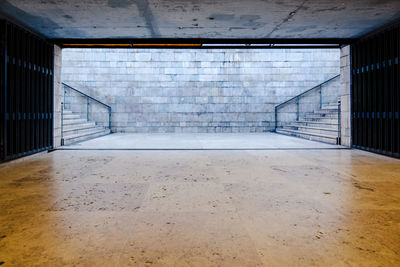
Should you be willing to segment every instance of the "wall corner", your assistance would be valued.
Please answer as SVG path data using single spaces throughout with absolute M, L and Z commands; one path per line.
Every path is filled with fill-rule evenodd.
M 350 147 L 352 146 L 351 119 L 351 45 L 340 48 L 340 75 L 341 91 L 340 95 L 341 107 L 341 143 L 343 146 Z
M 60 46 L 54 45 L 54 77 L 53 81 L 54 85 L 53 100 L 53 148 L 57 148 L 57 147 L 61 146 L 61 106 L 63 93 L 61 76 L 62 54 L 62 50 Z

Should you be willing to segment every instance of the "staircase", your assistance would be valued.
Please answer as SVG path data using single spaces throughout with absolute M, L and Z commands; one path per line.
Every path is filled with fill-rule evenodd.
M 63 131 L 62 129 L 64 145 L 66 145 L 106 135 L 110 133 L 110 129 L 100 126 L 96 126 L 96 123 L 83 118 L 78 114 L 74 114 L 72 111 L 64 109 L 63 112 Z
M 340 102 L 338 102 L 340 89 L 340 75 L 336 75 L 322 83 L 280 104 L 275 107 L 275 132 L 282 134 L 333 144 L 340 144 Z
M 61 145 L 66 145 L 106 135 L 111 133 L 111 106 L 108 105 L 64 83 L 62 83 L 64 90 L 64 96 L 61 108 L 62 112 L 61 139 Z M 86 112 L 76 113 L 79 111 L 84 111 Z M 72 106 L 74 110 L 70 110 Z M 108 128 L 104 126 L 108 124 Z M 85 115 L 83 118 L 81 114 Z
M 88 120 L 81 117 L 80 115 L 76 114 L 69 110 L 63 109 L 63 128 L 62 132 L 63 134 L 64 145 L 66 145 L 102 136 L 110 133 L 110 129 L 105 127 L 97 126 L 95 122 L 88 121 Z
M 325 105 L 320 109 L 313 112 L 307 113 L 304 117 L 285 126 L 276 129 L 277 133 L 293 136 L 304 138 L 310 140 L 320 141 L 325 143 L 338 144 L 340 143 L 339 128 L 339 112 L 337 103 L 333 103 L 331 104 Z

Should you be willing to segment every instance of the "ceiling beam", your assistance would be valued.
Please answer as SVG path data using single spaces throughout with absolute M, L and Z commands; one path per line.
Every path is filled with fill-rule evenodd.
M 262 48 L 266 49 L 277 48 L 340 48 L 341 46 L 353 43 L 356 39 L 313 39 L 279 39 L 275 38 L 267 39 L 194 39 L 190 38 L 186 39 L 178 38 L 174 39 L 166 38 L 158 39 L 153 39 L 51 39 L 52 42 L 64 48 L 185 48 L 208 49 L 215 48 L 238 49 Z

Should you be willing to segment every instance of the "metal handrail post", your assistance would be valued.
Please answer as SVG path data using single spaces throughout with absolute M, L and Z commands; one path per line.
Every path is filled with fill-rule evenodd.
M 319 86 L 320 98 L 320 105 L 319 106 L 321 110 L 322 108 L 322 85 Z
M 275 107 L 275 132 L 277 128 L 277 107 Z
M 299 108 L 299 98 L 300 97 L 296 98 L 296 103 L 297 107 L 296 118 L 297 122 L 299 119 L 299 111 L 300 113 Z
M 341 145 L 341 101 L 339 98 L 338 103 L 338 136 L 337 145 Z
M 86 97 L 86 105 L 87 109 L 86 107 L 87 115 L 87 121 L 89 121 L 89 99 L 90 98 Z
M 63 119 L 64 113 L 63 115 L 65 102 L 63 103 L 62 101 L 61 106 L 61 146 L 65 145 L 64 144 L 63 131 Z
M 111 132 L 111 106 L 109 109 L 109 128 Z
M 65 96 L 66 98 L 66 92 L 65 85 L 63 85 L 63 99 L 64 103 L 62 107 L 65 109 L 66 108 L 65 104 L 66 106 Z

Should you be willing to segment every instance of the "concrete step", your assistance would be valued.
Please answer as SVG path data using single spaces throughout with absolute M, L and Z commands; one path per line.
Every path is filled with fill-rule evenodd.
M 78 114 L 76 114 L 69 110 L 64 110 L 63 123 L 63 133 L 64 145 L 66 145 L 78 142 L 83 141 L 102 136 L 109 134 L 110 130 L 101 126 L 96 126 L 96 123 L 94 122 L 87 121 L 87 119 L 83 118 Z
M 335 124 L 337 125 L 338 123 L 338 119 L 336 118 L 328 118 L 321 117 L 317 118 L 304 118 L 301 120 L 308 122 L 320 122 L 324 123 Z
M 72 114 L 72 113 L 70 114 L 63 114 L 63 118 L 64 120 L 79 119 L 81 118 L 80 115 L 76 114 Z
M 336 109 L 337 111 L 338 107 L 338 104 L 337 103 L 335 104 L 322 105 L 322 109 Z
M 63 129 L 64 131 L 68 131 L 75 130 L 83 129 L 91 127 L 95 127 L 96 125 L 96 123 L 94 122 L 87 122 L 83 123 L 77 124 L 72 124 L 64 126 Z
M 69 110 L 64 109 L 63 112 L 63 114 L 72 114 L 72 112 L 73 111 Z
M 335 109 L 322 109 L 314 111 L 315 114 L 334 114 L 338 113 L 338 109 L 337 108 Z
M 278 128 L 275 132 L 279 133 L 292 136 L 299 137 L 310 140 L 323 142 L 333 144 L 337 144 L 337 136 L 335 135 L 329 135 L 318 133 L 313 133 L 296 130 L 282 128 Z
M 336 119 L 337 121 L 338 117 L 338 114 L 336 113 L 309 113 L 311 114 L 307 114 L 306 113 L 305 118 L 315 119 L 314 118 L 316 119 L 321 118 L 329 118 Z
M 338 135 L 338 131 L 337 129 L 329 128 L 317 127 L 307 126 L 289 125 L 285 127 L 284 128 L 284 129 L 288 129 L 295 130 L 303 132 L 321 134 L 326 135 L 330 135 L 334 136 Z
M 100 130 L 104 130 L 106 128 L 102 127 L 91 127 L 89 128 L 83 129 L 72 131 L 64 132 L 64 136 L 80 136 L 84 136 L 93 132 L 94 131 Z
M 329 128 L 337 130 L 338 128 L 338 124 L 337 120 L 336 123 L 330 123 L 315 121 L 307 121 L 299 120 L 299 121 L 291 123 L 291 124 L 295 125 L 316 127 Z
M 81 124 L 73 126 L 75 127 L 70 127 L 66 129 L 63 129 L 63 135 L 66 136 L 77 134 L 83 134 L 96 128 L 97 128 L 95 124 L 96 123 L 87 123 L 85 124 Z M 105 127 L 101 127 L 99 128 L 103 128 Z
M 98 127 L 91 129 L 91 130 L 84 133 L 75 134 L 64 136 L 64 145 L 72 144 L 78 142 L 87 140 L 106 135 L 110 133 L 110 130 L 102 127 Z
M 69 119 L 67 120 L 63 120 L 63 126 L 72 125 L 80 124 L 85 123 L 88 121 L 85 119 Z

